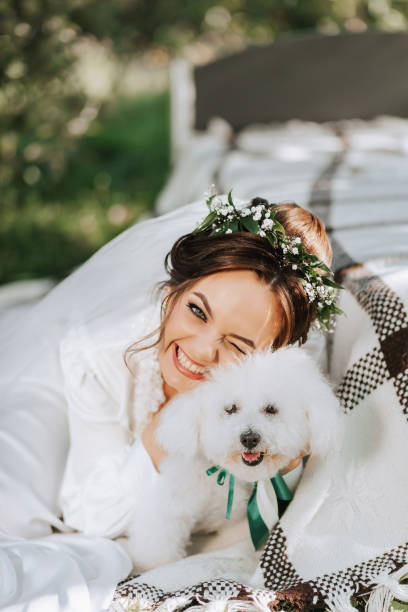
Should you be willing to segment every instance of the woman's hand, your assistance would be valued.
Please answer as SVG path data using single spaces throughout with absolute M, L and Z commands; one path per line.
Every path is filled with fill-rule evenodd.
M 302 452 L 300 456 L 291 461 L 288 465 L 281 469 L 280 471 L 282 475 L 286 474 L 296 468 L 304 457 L 310 454 L 310 449 L 308 448 Z
M 159 472 L 160 463 L 167 455 L 166 451 L 157 443 L 155 433 L 160 421 L 161 408 L 165 405 L 163 403 L 153 416 L 151 420 L 144 429 L 141 436 L 142 442 L 152 461 L 157 472 Z

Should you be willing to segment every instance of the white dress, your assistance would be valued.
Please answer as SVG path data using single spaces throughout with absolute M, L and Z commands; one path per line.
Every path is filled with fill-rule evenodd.
M 66 466 L 59 497 L 60 505 L 66 525 L 89 535 L 100 535 L 111 538 L 122 535 L 126 528 L 133 507 L 146 487 L 154 485 L 159 475 L 141 441 L 140 434 L 151 416 L 165 399 L 156 346 L 136 354 L 132 361 L 133 376 L 125 364 L 123 357 L 125 345 L 121 339 L 110 345 L 96 336 L 92 337 L 89 328 L 72 328 L 61 344 L 61 363 L 64 376 L 64 389 L 68 407 L 68 417 L 70 433 L 70 444 Z M 146 308 L 136 316 L 131 324 L 134 341 L 157 328 L 160 322 L 160 301 Z

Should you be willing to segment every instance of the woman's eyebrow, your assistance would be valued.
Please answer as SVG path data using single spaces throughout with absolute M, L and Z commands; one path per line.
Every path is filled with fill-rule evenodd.
M 213 314 L 207 299 L 205 295 L 200 292 L 193 292 L 193 294 L 197 296 L 201 299 L 205 306 L 211 318 L 212 316 L 213 318 Z M 255 349 L 255 345 L 253 341 L 237 334 L 231 333 L 227 334 L 228 335 L 239 339 L 251 347 Z
M 252 340 L 246 338 L 236 334 L 232 333 L 229 334 L 229 336 L 237 338 L 241 340 L 245 343 L 251 347 L 255 349 L 255 345 Z

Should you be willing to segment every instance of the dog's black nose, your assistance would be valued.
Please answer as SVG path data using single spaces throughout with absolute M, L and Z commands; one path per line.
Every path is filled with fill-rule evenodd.
M 254 432 L 251 430 L 246 430 L 248 431 L 244 432 L 240 435 L 240 440 L 243 445 L 244 446 L 249 449 L 251 449 L 255 447 L 259 442 L 261 438 L 261 437 L 258 433 Z

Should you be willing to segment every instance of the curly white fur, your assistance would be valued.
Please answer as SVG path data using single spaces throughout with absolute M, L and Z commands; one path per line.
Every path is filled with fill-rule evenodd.
M 213 531 L 220 528 L 225 519 L 227 486 L 217 486 L 216 476 L 208 477 L 204 471 L 213 464 L 221 465 L 237 477 L 231 519 L 236 522 L 245 516 L 247 503 L 254 481 L 273 477 L 277 471 L 306 450 L 324 457 L 338 446 L 341 436 L 340 407 L 330 387 L 313 360 L 302 348 L 286 347 L 273 352 L 257 352 L 239 362 L 213 369 L 209 380 L 201 383 L 190 392 L 177 395 L 162 410 L 160 424 L 156 432 L 157 440 L 168 453 L 160 468 L 160 485 L 145 492 L 137 506 L 128 532 L 130 553 L 137 570 L 143 571 L 183 558 L 192 531 Z M 249 433 L 257 443 L 249 451 L 262 453 L 263 459 L 256 465 L 247 465 L 243 459 L 245 436 Z M 266 410 L 267 405 L 275 407 L 275 412 Z

